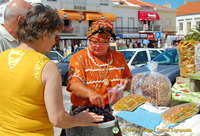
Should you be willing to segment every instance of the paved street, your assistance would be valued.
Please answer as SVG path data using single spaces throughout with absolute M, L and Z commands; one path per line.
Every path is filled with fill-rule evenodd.
M 70 96 L 70 93 L 66 91 L 66 87 L 64 86 L 62 87 L 63 95 L 63 101 L 65 109 L 67 112 L 69 111 L 71 106 L 70 98 L 69 94 Z M 56 127 L 54 127 L 54 136 L 60 136 L 61 129 Z

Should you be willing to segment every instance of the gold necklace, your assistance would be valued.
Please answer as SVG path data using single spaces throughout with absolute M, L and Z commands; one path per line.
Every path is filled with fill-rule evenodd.
M 105 79 L 108 74 L 109 68 L 109 64 L 105 65 L 107 66 L 102 66 L 105 67 L 106 67 L 104 71 L 104 68 L 101 68 L 101 66 L 99 65 L 96 57 L 94 57 L 96 62 L 98 63 L 96 63 L 97 65 L 100 69 L 103 76 L 103 83 L 105 86 L 109 85 L 109 80 L 107 79 Z M 109 58 L 108 56 L 107 61 L 109 63 Z

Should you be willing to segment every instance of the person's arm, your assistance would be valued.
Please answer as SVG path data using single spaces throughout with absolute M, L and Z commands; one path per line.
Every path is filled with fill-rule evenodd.
M 91 103 L 100 107 L 104 107 L 104 100 L 103 96 L 97 93 L 93 89 L 86 86 L 85 83 L 87 80 L 87 76 L 86 76 L 84 63 L 81 62 L 84 62 L 82 55 L 80 55 L 76 53 L 77 54 L 72 55 L 71 59 L 70 57 L 69 70 L 69 75 L 67 76 L 71 77 L 68 79 L 67 88 L 67 90 L 74 93 L 77 96 L 83 98 L 89 99 Z M 81 60 L 80 58 L 81 56 Z
M 88 87 L 84 84 L 81 82 L 75 82 L 71 84 L 70 87 L 69 87 L 72 92 L 76 95 L 82 98 L 88 98 L 92 104 L 96 105 L 100 107 L 103 107 L 104 109 L 104 100 L 103 96 L 97 93 L 92 89 Z
M 75 116 L 72 116 L 67 113 L 64 108 L 62 95 L 62 91 L 61 78 L 59 70 L 57 66 L 54 62 L 50 61 L 44 66 L 44 68 L 42 72 L 42 82 L 44 86 L 44 98 L 45 104 L 50 122 L 55 126 L 57 127 L 64 128 L 70 128 L 76 126 L 97 126 L 99 125 L 91 122 L 96 122 L 103 121 L 103 116 L 97 116 L 96 114 L 86 111 L 80 113 Z

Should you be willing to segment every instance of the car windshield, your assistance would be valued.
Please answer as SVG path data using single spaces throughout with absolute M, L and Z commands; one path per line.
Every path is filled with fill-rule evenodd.
M 127 64 L 135 53 L 135 51 L 118 51 L 124 54 Z
M 176 49 L 172 49 L 167 51 L 166 51 L 161 54 L 155 58 L 154 57 L 153 61 L 157 61 L 158 63 L 159 64 L 163 65 L 161 64 L 168 65 L 178 65 L 179 60 L 177 50 Z
M 75 53 L 72 53 L 68 55 L 63 59 L 60 61 L 63 63 L 69 63 L 70 61 L 71 56 Z
M 125 46 L 118 46 L 118 50 L 127 49 L 127 47 Z
M 59 53 L 53 52 L 48 53 L 50 54 L 45 54 L 49 59 L 54 60 L 61 60 L 63 58 L 57 54 Z

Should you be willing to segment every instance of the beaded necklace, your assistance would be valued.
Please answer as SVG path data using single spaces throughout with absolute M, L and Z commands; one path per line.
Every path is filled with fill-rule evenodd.
M 108 64 L 104 66 L 103 67 L 103 68 L 99 65 L 96 57 L 94 57 L 97 65 L 100 69 L 103 76 L 103 83 L 105 86 L 109 85 L 109 80 L 107 79 L 105 79 L 108 74 L 109 69 L 109 65 L 111 64 Z M 109 62 L 109 57 L 107 57 L 107 62 Z M 104 69 L 104 67 L 105 67 L 105 68 Z

